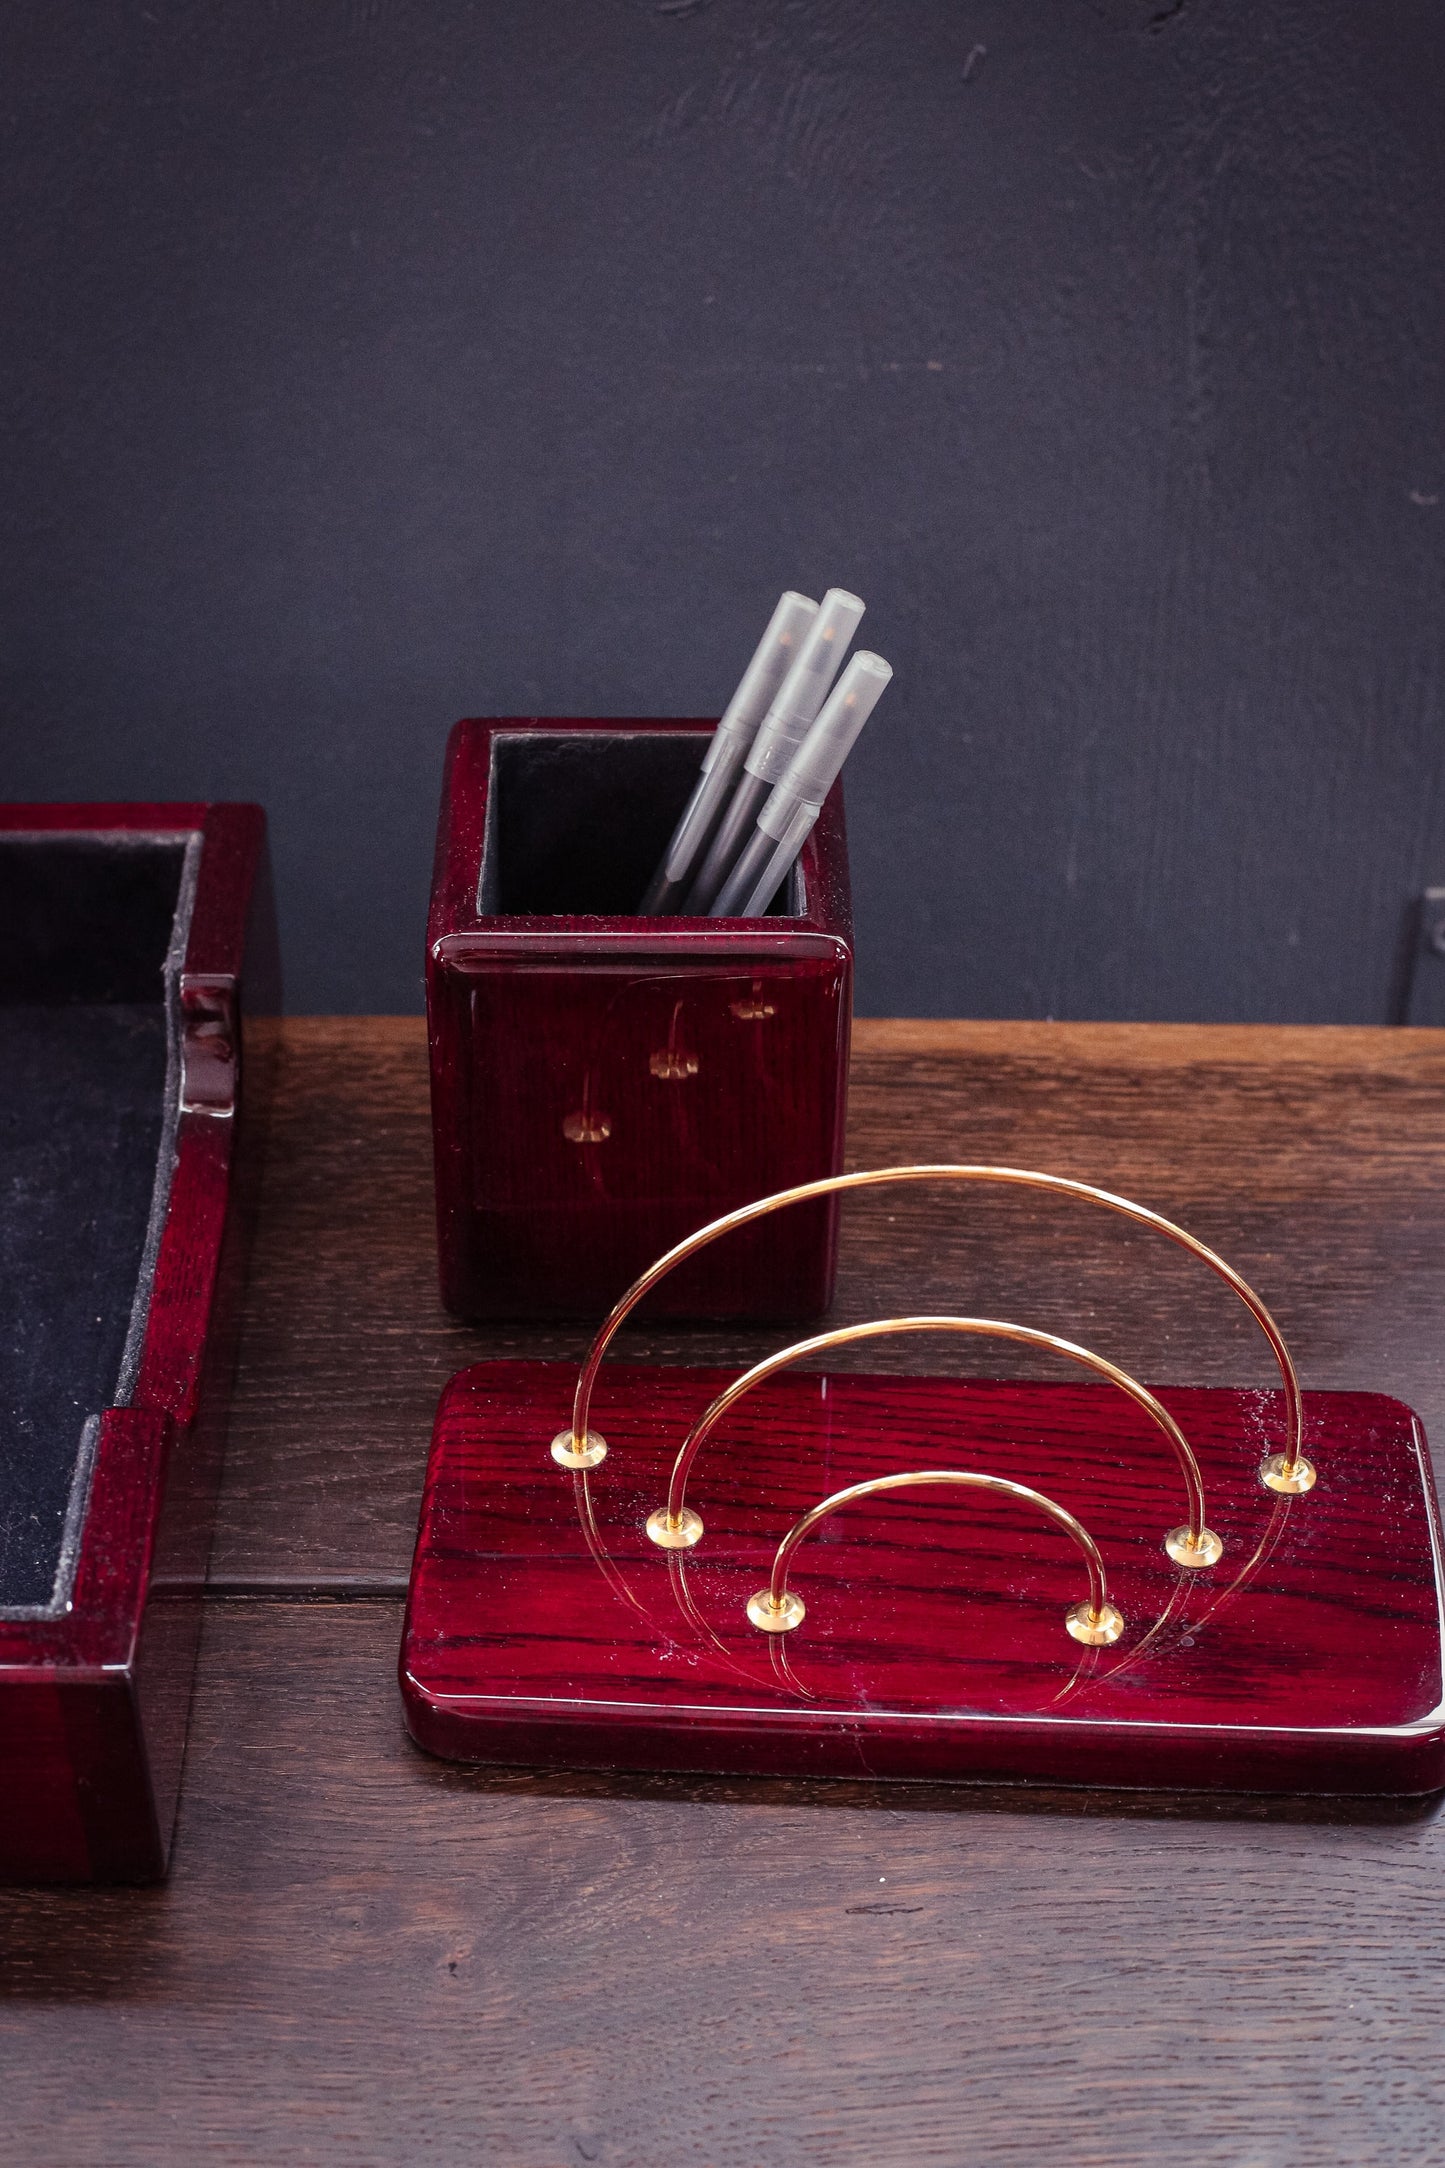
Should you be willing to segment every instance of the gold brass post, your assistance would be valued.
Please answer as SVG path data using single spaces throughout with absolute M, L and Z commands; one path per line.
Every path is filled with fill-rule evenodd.
M 674 1514 L 669 1507 L 660 1507 L 648 1516 L 645 1526 L 649 1538 L 661 1548 L 681 1550 L 693 1547 L 701 1537 L 704 1525 L 699 1515 L 690 1508 L 682 1507 Z
M 901 1488 L 932 1484 L 976 1488 L 1006 1495 L 1038 1509 L 1069 1535 L 1084 1555 L 1089 1581 L 1089 1598 L 1070 1607 L 1065 1614 L 1065 1628 L 1074 1639 L 1088 1646 L 1107 1646 L 1118 1640 L 1124 1629 L 1124 1617 L 1109 1600 L 1103 1562 L 1093 1538 L 1072 1514 L 1042 1493 L 1007 1479 L 969 1471 L 940 1470 L 899 1473 L 856 1484 L 830 1495 L 800 1518 L 783 1538 L 775 1555 L 769 1584 L 746 1603 L 747 1618 L 761 1631 L 778 1634 L 792 1631 L 807 1614 L 803 1600 L 787 1587 L 789 1562 L 810 1531 L 831 1514 L 870 1495 Z
M 1286 1452 L 1269 1455 L 1261 1464 L 1260 1477 L 1265 1486 L 1278 1493 L 1286 1495 L 1301 1495 L 1313 1488 L 1318 1475 L 1313 1464 L 1300 1454 L 1292 1460 Z
M 1261 1480 L 1270 1489 L 1294 1495 L 1312 1488 L 1317 1473 L 1301 1452 L 1303 1413 L 1298 1377 L 1278 1326 L 1266 1306 L 1237 1272 L 1212 1249 L 1160 1214 L 1106 1190 L 1069 1178 L 1002 1166 L 942 1163 L 894 1167 L 833 1176 L 773 1193 L 703 1226 L 656 1260 L 619 1299 L 595 1338 L 579 1374 L 567 1450 L 574 1454 L 587 1449 L 590 1402 L 598 1372 L 612 1339 L 633 1310 L 671 1269 L 726 1233 L 793 1204 L 864 1188 L 919 1182 L 983 1182 L 1016 1186 L 1083 1199 L 1160 1233 L 1207 1265 L 1234 1293 L 1252 1315 L 1269 1344 L 1280 1371 L 1285 1400 L 1285 1444 L 1282 1452 L 1268 1457 L 1261 1466 Z M 563 1460 L 554 1441 L 553 1453 L 566 1466 L 588 1465 L 578 1460 Z
M 550 1451 L 553 1458 L 559 1465 L 572 1470 L 587 1469 L 597 1466 L 605 1457 L 608 1449 L 605 1439 L 599 1434 L 588 1429 L 577 1431 L 569 1427 L 562 1430 L 551 1441 Z
M 997 1320 L 934 1314 L 870 1321 L 816 1335 L 761 1360 L 726 1387 L 694 1425 L 676 1457 L 666 1505 L 651 1513 L 645 1526 L 650 1539 L 664 1548 L 692 1547 L 703 1533 L 703 1521 L 684 1501 L 688 1477 L 696 1457 L 719 1421 L 752 1388 L 793 1362 L 859 1340 L 895 1334 L 932 1331 L 995 1336 L 1058 1353 L 1109 1380 L 1135 1402 L 1162 1431 L 1178 1462 L 1185 1483 L 1189 1517 L 1187 1523 L 1168 1532 L 1163 1545 L 1174 1562 L 1193 1569 L 1213 1565 L 1223 1553 L 1222 1540 L 1206 1525 L 1204 1492 L 1197 1459 L 1176 1421 L 1149 1390 L 1112 1362 L 1077 1344 L 1040 1330 Z

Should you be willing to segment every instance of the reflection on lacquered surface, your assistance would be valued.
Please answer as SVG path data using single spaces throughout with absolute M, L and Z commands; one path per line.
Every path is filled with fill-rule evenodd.
M 1305 1396 L 1306 1445 L 1322 1476 L 1307 1498 L 1278 1497 L 1260 1484 L 1260 1461 L 1283 1440 L 1281 1393 L 1157 1388 L 1196 1453 L 1224 1557 L 1207 1571 L 1175 1566 L 1160 1538 L 1177 1516 L 1179 1476 L 1143 1412 L 1112 1388 L 782 1372 L 730 1410 L 689 1480 L 705 1534 L 689 1551 L 661 1551 L 645 1535 L 683 1438 L 731 1373 L 618 1366 L 602 1373 L 591 1411 L 609 1454 L 584 1480 L 553 1465 L 545 1444 L 566 1423 L 575 1373 L 561 1365 L 498 1363 L 460 1373 L 440 1408 L 407 1632 L 407 1692 L 413 1728 L 425 1743 L 471 1758 L 540 1758 L 648 1766 L 808 1769 L 831 1773 L 1006 1775 L 1284 1789 L 1423 1790 L 1440 1781 L 1441 1653 L 1433 1514 L 1418 1425 L 1401 1403 L 1364 1393 Z M 1063 1619 L 1081 1594 L 1079 1555 L 1065 1534 L 990 1492 L 902 1488 L 864 1498 L 817 1526 L 795 1560 L 806 1616 L 781 1649 L 746 1617 L 788 1530 L 830 1493 L 902 1472 L 966 1468 L 1036 1488 L 1080 1520 L 1097 1543 L 1126 1630 L 1113 1646 L 1080 1650 Z

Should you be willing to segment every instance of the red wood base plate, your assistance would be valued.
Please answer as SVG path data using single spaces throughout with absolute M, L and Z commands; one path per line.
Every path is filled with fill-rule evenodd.
M 1314 1491 L 1290 1500 L 1262 1487 L 1258 1463 L 1283 1444 L 1281 1396 L 1263 1391 L 1160 1389 L 1197 1453 L 1223 1558 L 1208 1570 L 1175 1568 L 1161 1539 L 1185 1517 L 1182 1480 L 1157 1431 L 1111 1387 L 781 1373 L 739 1405 L 699 1458 L 687 1492 L 706 1529 L 695 1550 L 662 1552 L 643 1531 L 689 1425 L 732 1374 L 721 1370 L 617 1366 L 603 1371 L 591 1419 L 609 1455 L 585 1478 L 553 1463 L 549 1441 L 571 1421 L 572 1365 L 495 1361 L 459 1372 L 439 1404 L 408 1607 L 400 1675 L 410 1730 L 421 1745 L 454 1759 L 656 1769 L 1010 1780 L 1260 1791 L 1413 1794 L 1445 1787 L 1439 1525 L 1422 1426 L 1401 1402 L 1368 1393 L 1306 1394 L 1306 1450 L 1320 1472 Z M 925 1468 L 972 1469 L 1025 1482 L 1070 1509 L 1097 1539 L 1126 1629 L 1115 1646 L 1083 1649 L 1066 1633 L 1065 1610 L 1087 1593 L 1080 1553 L 1041 1516 L 993 1493 L 936 1488 L 897 1490 L 836 1513 L 797 1552 L 792 1582 L 808 1608 L 792 1634 L 764 1635 L 745 1616 L 787 1528 L 825 1494 L 874 1476 Z

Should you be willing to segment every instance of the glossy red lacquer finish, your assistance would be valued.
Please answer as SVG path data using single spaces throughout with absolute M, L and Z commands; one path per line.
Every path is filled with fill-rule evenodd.
M 569 1422 L 575 1371 L 568 1365 L 497 1361 L 459 1372 L 438 1407 L 400 1667 L 408 1724 L 419 1743 L 453 1759 L 880 1777 L 1001 1779 L 1276 1792 L 1419 1793 L 1445 1786 L 1437 1516 L 1423 1432 L 1401 1402 L 1363 1392 L 1306 1394 L 1306 1446 L 1320 1473 L 1309 1495 L 1281 1499 L 1259 1483 L 1260 1457 L 1283 1444 L 1282 1396 L 1264 1391 L 1159 1388 L 1198 1454 L 1222 1560 L 1202 1572 L 1174 1567 L 1161 1539 L 1185 1517 L 1182 1478 L 1157 1430 L 1112 1387 L 782 1373 L 738 1404 L 696 1462 L 687 1497 L 705 1524 L 696 1550 L 661 1552 L 643 1533 L 683 1436 L 731 1373 L 681 1368 L 605 1368 L 591 1419 L 610 1451 L 586 1482 L 551 1461 L 548 1441 Z M 834 1514 L 796 1552 L 791 1584 L 807 1603 L 805 1621 L 787 1637 L 760 1634 L 744 1614 L 790 1524 L 827 1494 L 875 1476 L 928 1468 L 969 1469 L 1019 1480 L 1066 1506 L 1095 1536 L 1126 1630 L 1113 1648 L 1083 1649 L 1066 1633 L 1065 1610 L 1088 1593 L 1084 1565 L 1071 1541 L 1034 1511 L 994 1495 L 926 1487 L 889 1493 Z
M 132 1400 L 102 1415 L 70 1602 L 57 1617 L 0 1618 L 0 1763 L 5 1773 L 5 1804 L 0 1816 L 0 1880 L 149 1880 L 165 1872 L 175 1814 L 243 1275 L 280 988 L 263 811 L 241 803 L 0 805 L 0 832 L 199 836 L 200 851 L 188 941 L 178 987 L 181 1100 L 173 1174 Z
M 712 723 L 510 720 L 459 723 L 449 745 L 428 933 L 427 988 L 441 1285 L 446 1306 L 464 1316 L 598 1315 L 659 1254 L 700 1224 L 765 1193 L 840 1171 L 844 1135 L 852 980 L 851 915 L 841 794 L 836 786 L 802 855 L 802 916 L 723 920 L 483 913 L 478 905 L 496 741 L 520 735 L 695 738 L 699 760 Z M 773 1317 L 818 1315 L 831 1300 L 837 1235 L 835 1199 L 728 1238 L 673 1275 L 653 1300 L 657 1314 Z

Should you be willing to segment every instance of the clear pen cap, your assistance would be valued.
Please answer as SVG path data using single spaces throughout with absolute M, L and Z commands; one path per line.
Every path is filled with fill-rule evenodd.
M 837 588 L 828 590 L 763 721 L 745 763 L 749 773 L 775 784 L 819 711 L 866 606 L 858 597 Z
M 809 628 L 818 615 L 818 604 L 800 593 L 789 590 L 782 595 L 713 736 L 702 763 L 702 773 L 708 773 L 731 743 L 750 744 L 800 650 Z
M 758 818 L 758 826 L 766 833 L 782 839 L 801 806 L 817 812 L 893 674 L 891 666 L 874 652 L 860 651 L 851 658 L 843 675 L 792 756 Z

